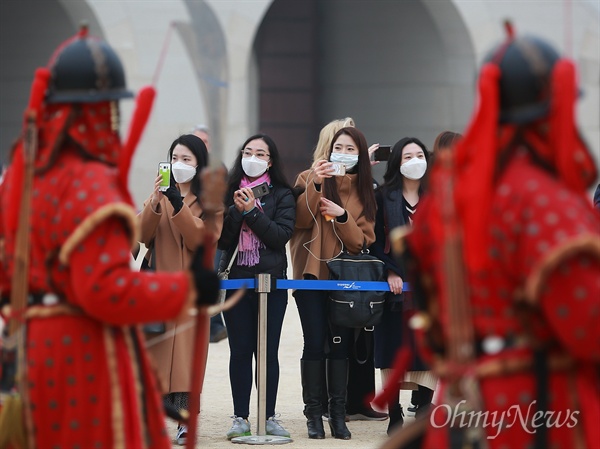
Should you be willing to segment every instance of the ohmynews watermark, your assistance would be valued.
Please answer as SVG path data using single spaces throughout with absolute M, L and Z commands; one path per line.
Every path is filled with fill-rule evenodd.
M 514 405 L 503 411 L 497 412 L 465 410 L 466 401 L 462 400 L 453 407 L 447 404 L 438 405 L 434 407 L 430 416 L 430 424 L 436 428 L 449 427 L 470 428 L 476 427 L 493 429 L 495 433 L 488 434 L 487 439 L 494 440 L 502 430 L 507 429 L 519 424 L 528 434 L 535 434 L 539 427 L 558 428 L 564 427 L 573 428 L 578 424 L 578 416 L 581 411 L 572 411 L 568 409 L 561 411 L 535 411 L 535 400 L 530 403 L 525 414 L 519 405 Z M 442 418 L 438 422 L 435 415 L 442 411 L 446 411 L 446 417 L 441 412 L 437 417 Z M 445 421 L 441 423 L 444 417 Z

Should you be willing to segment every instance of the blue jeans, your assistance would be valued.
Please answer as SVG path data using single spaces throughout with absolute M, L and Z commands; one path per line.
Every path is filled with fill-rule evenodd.
M 259 294 L 253 291 L 247 291 L 243 298 L 231 309 L 223 313 L 228 332 L 228 341 L 230 349 L 229 375 L 234 407 L 234 414 L 239 417 L 247 418 L 249 416 L 250 398 L 252 386 L 252 362 L 257 353 L 257 345 Z M 274 416 L 279 379 L 279 369 L 278 352 L 283 321 L 287 305 L 287 290 L 276 290 L 268 293 L 267 306 L 267 332 L 266 353 L 267 360 L 266 377 L 266 417 Z M 228 295 L 234 294 L 231 290 Z

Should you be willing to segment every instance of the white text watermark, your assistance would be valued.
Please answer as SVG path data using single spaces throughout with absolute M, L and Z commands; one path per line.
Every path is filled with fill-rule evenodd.
M 556 428 L 566 427 L 572 428 L 577 425 L 579 412 L 568 409 L 560 411 L 535 411 L 535 400 L 530 403 L 525 414 L 520 405 L 514 405 L 503 411 L 484 411 L 466 410 L 466 401 L 462 400 L 453 407 L 447 404 L 441 404 L 433 407 L 430 417 L 430 424 L 436 428 L 446 427 L 469 428 L 479 427 L 485 429 L 489 429 L 487 439 L 495 439 L 501 430 L 508 429 L 519 424 L 525 431 L 534 435 L 539 427 Z

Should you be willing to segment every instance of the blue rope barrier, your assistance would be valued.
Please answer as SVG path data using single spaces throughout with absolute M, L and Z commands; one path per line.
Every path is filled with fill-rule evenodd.
M 362 281 L 344 280 L 300 280 L 276 279 L 274 289 L 318 290 L 344 290 L 383 291 L 389 291 L 389 284 L 386 282 Z M 221 288 L 226 290 L 237 289 L 245 287 L 251 289 L 255 289 L 255 279 L 230 279 L 221 281 Z M 404 282 L 403 291 L 410 291 L 410 285 Z

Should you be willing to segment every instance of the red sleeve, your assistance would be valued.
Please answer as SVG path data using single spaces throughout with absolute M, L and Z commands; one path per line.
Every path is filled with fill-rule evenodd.
M 170 320 L 178 316 L 186 300 L 188 293 L 188 278 L 184 272 L 174 273 L 133 272 L 130 267 L 130 240 L 121 219 L 111 217 L 98 225 L 72 252 L 69 259 L 70 283 L 73 294 L 70 300 L 85 310 L 87 314 L 107 323 L 118 325 L 126 325 L 153 321 Z
M 544 314 L 555 336 L 566 349 L 578 359 L 600 362 L 600 261 L 588 255 L 578 254 L 564 261 L 554 270 L 547 277 L 539 299 Z

